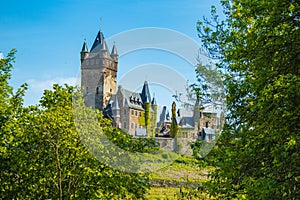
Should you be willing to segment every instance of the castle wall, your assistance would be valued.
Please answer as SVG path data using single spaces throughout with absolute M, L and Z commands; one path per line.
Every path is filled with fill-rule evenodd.
M 102 74 L 102 71 L 98 69 L 84 68 L 82 69 L 81 70 L 81 84 L 83 88 L 84 98 L 86 106 L 92 106 L 92 108 L 95 108 L 95 97 L 97 90 L 97 86 L 100 78 Z M 98 95 L 102 95 L 100 93 L 102 92 L 101 88 L 99 88 Z
M 190 138 L 170 138 L 158 137 L 154 137 L 156 138 L 152 138 L 160 144 L 160 148 L 162 148 L 167 151 L 171 151 L 176 152 L 179 154 L 188 156 L 192 156 L 192 150 L 190 146 L 190 142 L 195 141 Z
M 128 114 L 130 123 L 129 132 L 131 135 L 135 136 L 135 132 L 136 128 L 139 128 L 140 126 L 139 118 L 141 115 L 141 111 L 134 109 L 130 108 Z

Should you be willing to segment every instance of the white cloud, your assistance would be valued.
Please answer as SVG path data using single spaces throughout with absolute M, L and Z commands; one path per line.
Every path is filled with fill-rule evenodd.
M 76 86 L 74 85 L 78 85 L 79 81 L 78 78 L 74 77 L 59 77 L 54 79 L 44 80 L 30 79 L 25 82 L 28 84 L 28 89 L 25 96 L 24 101 L 25 99 L 25 105 L 30 105 L 37 104 L 41 97 L 45 89 L 52 89 L 53 85 L 53 84 L 57 84 L 61 85 L 66 84 Z

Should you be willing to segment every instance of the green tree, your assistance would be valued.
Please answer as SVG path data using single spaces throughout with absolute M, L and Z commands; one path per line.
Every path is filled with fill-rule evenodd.
M 147 130 L 147 133 L 152 135 L 152 133 L 150 133 L 151 129 L 151 104 L 149 99 L 149 102 L 146 102 L 144 103 L 145 107 L 144 118 L 145 116 L 145 126 Z
M 221 199 L 300 199 L 300 193 L 300 134 L 300 53 L 300 8 L 299 1 L 291 0 L 221 0 L 225 16 L 225 20 L 220 20 L 214 7 L 212 9 L 212 16 L 198 22 L 198 32 L 206 49 L 223 73 L 223 78 L 226 89 L 228 113 L 225 127 L 211 158 L 214 162 L 216 169 L 208 186 L 210 193 Z
M 9 52 L 6 58 L 0 59 L 0 180 L 1 184 L 0 189 L 0 199 L 10 199 L 14 198 L 15 193 L 18 192 L 19 179 L 20 178 L 13 173 L 18 169 L 19 166 L 15 164 L 14 160 L 18 159 L 18 153 L 16 147 L 18 144 L 16 140 L 20 133 L 18 130 L 18 124 L 17 119 L 22 116 L 24 111 L 22 107 L 23 103 L 23 98 L 25 90 L 27 85 L 23 84 L 16 92 L 13 92 L 13 89 L 8 83 L 11 77 L 11 71 L 13 67 L 12 63 L 14 62 L 15 57 L 14 55 L 16 51 L 14 48 L 11 52 Z M 7 191 L 9 191 L 7 196 L 2 194 Z
M 176 137 L 179 129 L 176 119 L 176 104 L 174 101 L 172 104 L 172 116 L 171 120 L 170 135 L 172 137 Z
M 22 106 L 25 84 L 14 94 L 12 88 L 8 83 L 14 57 L 14 50 L 6 58 L 1 60 L 0 71 L 1 82 L 0 91 L 1 120 L 0 135 L 1 142 L 0 161 L 0 199 L 7 199 L 128 199 L 141 199 L 150 186 L 147 174 L 129 173 L 113 169 L 93 156 L 83 141 L 87 141 L 86 137 L 82 138 L 77 129 L 80 124 L 75 124 L 74 117 L 81 114 L 95 116 L 97 123 L 83 124 L 85 130 L 101 130 L 118 145 L 123 144 L 123 149 L 142 152 L 151 152 L 157 149 L 157 144 L 146 140 L 135 140 L 119 130 L 113 128 L 100 112 L 84 107 L 74 111 L 72 99 L 76 93 L 80 95 L 75 87 L 54 85 L 52 90 L 45 90 L 39 105 L 26 107 Z M 95 132 L 94 136 L 99 140 L 92 138 L 88 140 L 104 152 L 105 150 L 99 141 L 101 133 Z M 77 103 L 83 105 L 83 100 L 79 99 Z M 106 160 L 115 158 L 102 158 Z

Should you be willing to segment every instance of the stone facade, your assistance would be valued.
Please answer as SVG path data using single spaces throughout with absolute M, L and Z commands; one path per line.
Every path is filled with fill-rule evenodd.
M 142 92 L 141 93 L 133 92 L 125 89 L 121 86 L 117 88 L 118 55 L 116 45 L 114 44 L 110 53 L 102 31 L 100 30 L 97 35 L 90 51 L 89 51 L 85 40 L 80 54 L 81 62 L 81 83 L 84 99 L 86 106 L 90 106 L 95 109 L 101 110 L 107 118 L 111 118 L 115 127 L 124 129 L 133 136 L 143 134 L 147 132 L 149 136 L 154 130 L 157 108 L 154 97 L 151 102 L 150 90 L 147 82 L 145 81 Z
M 150 92 L 144 92 L 149 91 L 149 87 L 147 81 L 145 81 L 143 89 L 141 93 L 139 93 L 124 89 L 120 85 L 116 94 L 111 95 L 111 97 L 106 108 L 104 110 L 105 115 L 112 119 L 116 127 L 121 128 L 125 130 L 130 134 L 134 136 L 138 136 L 145 129 L 149 137 L 153 131 L 153 124 L 150 122 L 153 120 L 157 113 L 155 100 L 151 102 L 149 101 L 150 97 Z M 119 118 L 114 114 L 119 109 Z
M 102 110 L 106 107 L 109 99 L 111 95 L 116 93 L 116 87 L 117 83 L 116 79 L 118 67 L 118 55 L 116 51 L 116 46 L 114 45 L 110 54 L 105 40 L 103 34 L 100 29 L 98 33 L 93 45 L 89 52 L 88 50 L 86 42 L 84 42 L 81 53 L 81 84 L 84 96 L 84 99 L 86 106 L 90 106 L 97 109 Z
M 211 136 L 211 133 L 216 134 L 214 133 L 222 129 L 222 122 L 220 119 L 221 117 L 220 112 L 221 114 L 220 108 L 216 109 L 214 105 L 208 104 L 201 109 L 197 109 L 197 106 L 194 107 L 194 109 L 189 109 L 179 108 L 176 113 L 177 114 L 175 120 L 177 124 L 179 129 L 177 134 L 177 138 L 190 138 L 190 140 L 195 140 L 200 138 L 207 140 L 211 140 L 202 134 L 204 130 L 209 131 L 210 134 L 206 135 L 210 137 L 215 138 L 215 136 Z M 170 131 L 172 120 L 170 115 L 165 105 L 162 111 L 159 122 L 157 124 L 159 131 L 156 136 L 169 137 L 170 135 Z
M 84 99 L 86 106 L 90 106 L 95 109 L 103 111 L 104 115 L 112 120 L 114 126 L 125 130 L 130 134 L 134 136 L 145 136 L 146 132 L 148 136 L 160 136 L 169 137 L 172 123 L 172 118 L 175 119 L 176 123 L 179 128 L 178 134 L 178 138 L 188 138 L 195 141 L 203 131 L 203 128 L 210 128 L 214 130 L 220 129 L 220 120 L 218 119 L 217 112 L 208 109 L 200 110 L 195 109 L 189 110 L 180 108 L 176 112 L 178 116 L 174 117 L 174 108 L 175 104 L 173 104 L 173 117 L 170 115 L 165 106 L 160 114 L 157 124 L 157 106 L 155 98 L 151 98 L 149 85 L 146 80 L 140 93 L 131 91 L 126 89 L 121 86 L 117 87 L 118 55 L 116 45 L 114 44 L 110 53 L 102 31 L 100 30 L 97 35 L 90 51 L 89 51 L 85 40 L 80 54 L 81 64 L 81 83 Z

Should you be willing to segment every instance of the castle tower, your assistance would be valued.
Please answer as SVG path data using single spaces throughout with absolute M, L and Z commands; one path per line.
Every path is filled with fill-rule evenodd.
M 113 95 L 114 99 L 114 102 L 112 104 L 112 109 L 111 107 L 112 112 L 112 116 L 114 120 L 113 123 L 114 127 L 121 128 L 120 115 L 120 109 L 118 100 L 117 95 Z
M 80 54 L 81 63 L 88 57 L 89 53 L 86 42 L 85 40 L 81 51 Z
M 116 87 L 117 81 L 116 79 L 118 67 L 118 56 L 115 44 L 114 45 L 111 53 L 109 52 L 102 30 L 100 30 L 97 35 L 89 53 L 85 41 L 82 48 L 82 51 L 80 52 L 81 60 L 81 85 L 84 97 L 84 101 L 86 106 L 90 106 L 97 109 L 102 110 L 105 108 L 108 102 L 111 95 L 116 93 Z
M 153 133 L 156 133 L 156 130 L 157 126 L 156 128 L 157 115 L 158 107 L 155 97 L 155 95 L 153 95 L 153 98 L 151 102 L 151 106 L 153 111 L 151 123 L 151 128 Z

